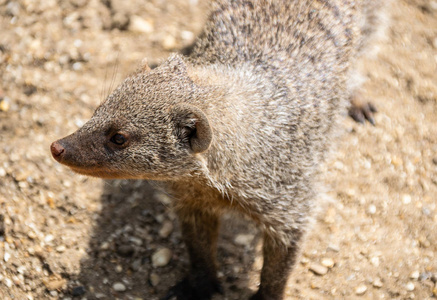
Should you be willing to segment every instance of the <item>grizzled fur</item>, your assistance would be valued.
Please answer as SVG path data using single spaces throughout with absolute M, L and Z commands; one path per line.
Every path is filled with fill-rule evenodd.
M 278 1 L 268 0 L 217 0 L 212 5 L 212 12 L 203 32 L 189 57 L 174 55 L 154 70 L 145 66 L 125 80 L 96 111 L 91 120 L 75 133 L 51 145 L 53 156 L 79 173 L 106 178 L 140 178 L 166 181 L 176 198 L 175 205 L 191 261 L 191 274 L 168 293 L 180 299 L 209 299 L 214 292 L 221 292 L 216 274 L 215 251 L 220 214 L 228 210 L 235 210 L 247 215 L 257 222 L 264 233 L 264 262 L 259 290 L 251 299 L 282 299 L 288 275 L 293 266 L 315 202 L 317 172 L 329 149 L 337 117 L 349 97 L 347 83 L 351 63 L 364 46 L 365 39 L 374 33 L 376 10 L 380 5 L 378 0 L 351 1 L 345 0 Z

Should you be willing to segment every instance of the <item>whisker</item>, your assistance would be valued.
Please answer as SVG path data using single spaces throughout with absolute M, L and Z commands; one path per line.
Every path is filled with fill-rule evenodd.
M 106 98 L 109 96 L 113 89 L 114 85 L 116 81 L 117 76 L 119 67 L 119 64 L 120 50 L 118 50 L 116 59 L 111 78 L 111 82 L 110 83 L 109 88 L 107 91 L 106 95 L 105 99 Z
M 100 94 L 100 103 L 101 105 L 104 101 L 106 97 L 105 98 L 105 93 L 108 74 L 108 65 L 105 65 L 105 75 Z

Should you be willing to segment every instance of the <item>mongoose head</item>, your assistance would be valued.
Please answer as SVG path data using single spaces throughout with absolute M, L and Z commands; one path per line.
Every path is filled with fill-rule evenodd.
M 91 119 L 73 134 L 52 143 L 51 150 L 53 157 L 59 162 L 82 174 L 104 178 L 120 178 L 170 180 L 202 172 L 202 157 L 199 153 L 207 151 L 212 141 L 212 131 L 207 117 L 199 106 L 207 99 L 206 91 L 191 80 L 187 73 L 187 65 L 180 56 L 174 55 L 156 69 L 151 70 L 146 65 L 125 80 L 96 110 Z

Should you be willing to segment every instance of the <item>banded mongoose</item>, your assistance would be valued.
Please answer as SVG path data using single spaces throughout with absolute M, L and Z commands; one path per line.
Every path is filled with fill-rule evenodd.
M 365 41 L 376 31 L 377 13 L 382 1 L 374 0 L 289 0 L 217 0 L 212 3 L 212 11 L 203 31 L 189 56 L 174 54 L 152 71 L 146 64 L 130 76 L 98 107 L 90 120 L 76 132 L 51 144 L 51 151 L 54 158 L 78 173 L 103 178 L 147 179 L 164 181 L 176 199 L 174 204 L 191 262 L 189 275 L 169 292 L 178 299 L 210 299 L 214 293 L 221 291 L 215 258 L 220 215 L 230 209 L 251 217 L 263 231 L 263 263 L 259 289 L 250 299 L 283 299 L 287 278 L 294 264 L 313 209 L 317 204 L 317 174 L 330 148 L 336 121 L 352 94 L 349 85 L 352 63 L 365 52 Z M 363 106 L 367 116 L 372 108 Z

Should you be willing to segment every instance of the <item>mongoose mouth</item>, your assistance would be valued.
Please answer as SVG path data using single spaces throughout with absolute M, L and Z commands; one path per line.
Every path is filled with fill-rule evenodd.
M 84 168 L 73 166 L 69 166 L 67 165 L 70 169 L 79 174 L 105 179 L 130 179 L 130 176 L 127 175 L 117 171 L 105 169 L 103 168 Z M 132 179 L 136 179 L 134 178 L 132 177 Z

